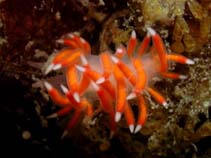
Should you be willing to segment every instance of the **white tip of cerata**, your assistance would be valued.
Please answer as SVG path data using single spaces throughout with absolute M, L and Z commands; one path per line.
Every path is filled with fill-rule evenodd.
M 136 39 L 136 33 L 134 29 L 131 34 L 131 38 Z
M 122 114 L 121 112 L 116 112 L 115 117 L 115 122 L 119 122 L 121 118 Z
M 81 66 L 77 65 L 76 66 L 77 70 L 79 70 L 81 72 L 85 72 L 85 68 Z
M 57 70 L 63 67 L 62 66 L 61 64 L 55 64 L 52 69 L 55 70 Z
M 62 83 L 60 86 L 64 94 L 67 94 L 69 91 L 67 87 L 65 87 Z
M 190 64 L 191 65 L 195 64 L 195 62 L 193 60 L 189 59 L 187 59 L 186 62 L 186 64 Z
M 80 36 L 80 40 L 84 45 L 86 43 L 85 39 L 81 37 Z
M 126 99 L 128 100 L 133 99 L 136 97 L 136 94 L 132 92 L 132 93 L 129 94 Z
M 153 36 L 157 33 L 156 32 L 153 28 L 149 27 L 146 28 L 150 35 Z
M 161 104 L 166 108 L 168 108 L 168 105 L 166 101 L 165 101 Z
M 87 59 L 86 58 L 82 53 L 80 56 L 82 64 L 85 65 L 89 64 L 88 63 Z
M 51 84 L 49 82 L 45 81 L 44 84 L 45 88 L 49 91 L 53 88 Z
M 95 91 L 99 91 L 100 88 L 99 87 L 95 82 L 91 82 L 91 84 Z
M 111 56 L 111 59 L 115 64 L 119 62 L 119 59 L 114 56 Z
M 137 125 L 134 131 L 134 134 L 138 133 L 141 129 L 143 127 L 140 125 L 141 124 Z
M 80 103 L 80 97 L 79 93 L 75 92 L 73 93 L 73 97 L 77 103 Z
M 132 134 L 134 131 L 134 125 L 132 123 L 130 126 L 129 124 L 129 129 Z
M 187 76 L 185 75 L 179 75 L 179 79 L 187 79 Z
M 64 44 L 64 40 L 63 39 L 59 39 L 55 41 L 57 42 L 55 43 Z
M 72 38 L 71 39 L 75 37 L 76 36 L 72 33 L 68 33 L 67 36 L 68 38 Z
M 46 69 L 44 73 L 46 76 L 51 70 L 52 72 L 52 70 L 55 65 L 53 63 L 49 65 Z
M 121 54 L 125 53 L 124 52 L 123 48 L 120 48 L 120 47 L 116 49 L 116 53 Z
M 99 78 L 96 82 L 96 84 L 100 84 L 104 83 L 106 79 L 104 78 L 106 77 L 103 77 Z

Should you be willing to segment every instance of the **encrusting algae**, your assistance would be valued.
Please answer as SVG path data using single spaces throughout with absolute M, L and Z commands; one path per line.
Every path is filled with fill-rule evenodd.
M 131 5 L 134 6 L 136 11 L 138 10 L 141 11 L 145 25 L 152 25 L 158 23 L 164 26 L 173 26 L 172 42 L 171 47 L 172 51 L 176 53 L 189 52 L 195 52 L 199 50 L 202 46 L 208 42 L 210 31 L 211 21 L 209 12 L 210 12 L 210 1 L 203 1 L 200 3 L 196 0 L 170 0 L 172 1 L 164 0 L 145 0 L 141 1 L 139 0 L 131 1 Z M 136 4 L 139 4 L 140 8 L 138 8 Z

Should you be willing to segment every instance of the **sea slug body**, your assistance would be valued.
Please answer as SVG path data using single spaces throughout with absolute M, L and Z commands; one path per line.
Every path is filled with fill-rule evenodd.
M 176 73 L 168 72 L 168 63 L 171 61 L 183 64 L 194 64 L 194 61 L 181 55 L 172 54 L 168 54 L 161 38 L 152 28 L 148 27 L 146 36 L 137 49 L 137 40 L 135 31 L 132 31 L 130 39 L 126 48 L 122 47 L 117 48 L 115 53 L 113 54 L 107 51 L 103 52 L 98 56 L 91 54 L 91 48 L 88 42 L 81 37 L 73 34 L 68 34 L 67 37 L 58 40 L 57 42 L 67 46 L 68 47 L 58 52 L 44 73 L 47 74 L 53 70 L 57 70 L 61 68 L 65 68 L 67 87 L 61 84 L 61 88 L 64 94 L 61 93 L 49 83 L 45 80 L 44 84 L 50 96 L 55 103 L 61 106 L 61 110 L 47 117 L 52 118 L 65 115 L 71 111 L 75 111 L 67 126 L 67 129 L 72 128 L 80 116 L 82 112 L 91 117 L 94 111 L 93 100 L 86 96 L 89 92 L 94 93 L 99 100 L 101 109 L 110 116 L 111 129 L 115 130 L 116 126 L 116 122 L 119 122 L 123 114 L 125 117 L 131 133 L 135 133 L 139 132 L 146 121 L 147 117 L 147 109 L 143 95 L 143 92 L 147 91 L 158 103 L 164 106 L 168 106 L 165 99 L 161 94 L 151 87 L 150 87 L 152 79 L 157 76 L 175 79 L 184 79 L 187 77 Z M 137 120 L 134 116 L 133 111 L 127 100 L 129 100 L 137 97 L 138 103 L 139 114 Z M 149 45 L 152 39 L 152 46 Z

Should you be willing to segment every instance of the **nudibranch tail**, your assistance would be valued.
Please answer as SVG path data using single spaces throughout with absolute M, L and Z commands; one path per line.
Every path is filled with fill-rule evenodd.
M 113 54 L 108 51 L 103 52 L 98 56 L 90 54 L 91 48 L 88 42 L 81 37 L 74 34 L 69 34 L 62 39 L 57 40 L 58 43 L 66 45 L 67 47 L 57 53 L 52 61 L 46 69 L 45 74 L 47 74 L 53 70 L 65 68 L 67 87 L 61 84 L 61 88 L 64 94 L 61 93 L 48 82 L 43 82 L 50 96 L 55 103 L 59 105 L 62 109 L 57 112 L 50 115 L 46 118 L 52 118 L 65 115 L 72 111 L 73 114 L 64 133 L 75 125 L 79 118 L 82 112 L 91 117 L 95 109 L 93 98 L 88 97 L 90 93 L 98 97 L 95 99 L 99 100 L 99 105 L 102 110 L 110 116 L 110 125 L 113 132 L 116 128 L 116 123 L 121 120 L 123 114 L 131 133 L 136 133 L 140 131 L 146 122 L 147 118 L 147 106 L 145 102 L 143 94 L 147 92 L 160 104 L 167 108 L 167 101 L 159 92 L 152 88 L 151 82 L 154 77 L 162 77 L 176 79 L 186 79 L 187 76 L 168 71 L 169 62 L 174 62 L 182 64 L 194 64 L 194 61 L 181 55 L 173 54 L 168 54 L 163 41 L 156 31 L 150 27 L 148 27 L 146 36 L 138 48 L 136 53 L 135 51 L 138 44 L 135 31 L 132 31 L 127 48 L 121 46 L 117 48 L 114 54 Z M 135 117 L 134 112 L 128 102 L 132 99 L 137 99 L 139 113 L 137 118 Z M 153 45 L 149 46 L 151 39 L 153 44 Z

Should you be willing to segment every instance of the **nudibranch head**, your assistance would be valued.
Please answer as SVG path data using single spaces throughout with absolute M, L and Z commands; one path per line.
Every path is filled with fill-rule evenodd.
M 88 42 L 81 37 L 73 34 L 70 34 L 63 39 L 56 40 L 57 42 L 67 46 L 68 47 L 58 52 L 46 70 L 45 74 L 46 74 L 53 70 L 57 70 L 61 68 L 65 68 L 67 87 L 61 84 L 61 88 L 64 94 L 62 94 L 48 82 L 45 82 L 44 84 L 50 96 L 54 102 L 61 106 L 61 110 L 47 117 L 50 118 L 66 115 L 71 111 L 75 111 L 66 128 L 71 128 L 76 123 L 82 111 L 91 117 L 94 111 L 93 100 L 88 97 L 88 93 L 94 93 L 97 98 L 100 102 L 101 109 L 110 116 L 110 122 L 112 130 L 116 128 L 115 123 L 120 121 L 123 113 L 125 117 L 131 133 L 136 133 L 141 130 L 147 118 L 147 109 L 143 95 L 143 92 L 148 92 L 160 105 L 167 106 L 166 99 L 161 94 L 151 87 L 150 83 L 154 77 L 159 76 L 175 79 L 185 79 L 186 76 L 175 73 L 168 72 L 168 66 L 169 60 L 183 64 L 194 64 L 194 61 L 181 55 L 172 54 L 168 54 L 161 38 L 156 32 L 155 30 L 149 27 L 147 30 L 147 34 L 139 46 L 137 48 L 137 40 L 135 31 L 132 31 L 130 39 L 126 48 L 122 47 L 117 48 L 115 53 L 105 52 L 100 53 L 99 56 L 93 55 L 91 53 L 91 48 Z M 127 100 L 129 100 L 137 97 L 138 103 L 139 114 L 137 120 L 134 116 L 133 111 Z M 152 39 L 152 46 L 149 45 Z

